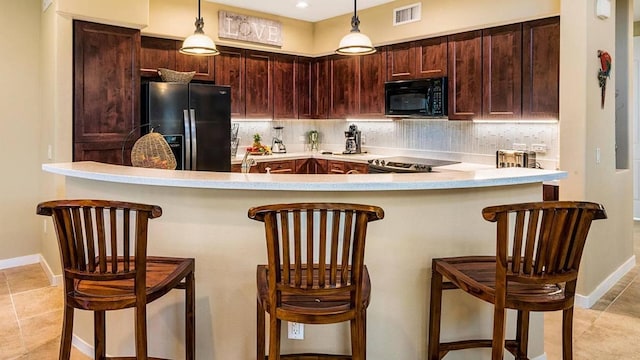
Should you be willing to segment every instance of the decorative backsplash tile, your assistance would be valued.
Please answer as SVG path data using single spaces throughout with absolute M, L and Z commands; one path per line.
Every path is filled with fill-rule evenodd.
M 239 121 L 240 148 L 250 145 L 253 140 L 253 134 L 258 133 L 262 136 L 264 144 L 270 145 L 274 135 L 273 126 L 283 126 L 283 141 L 289 151 L 301 151 L 307 149 L 307 132 L 316 129 L 319 133 L 320 148 L 332 151 L 340 151 L 344 149 L 344 133 L 351 123 L 356 123 L 364 139 L 363 148 L 372 152 L 380 152 L 391 150 L 403 153 L 414 152 L 438 154 L 458 160 L 491 164 L 495 162 L 495 152 L 499 149 L 511 149 L 514 143 L 526 144 L 528 150 L 534 144 L 545 144 L 547 148 L 546 154 L 537 154 L 537 159 L 544 168 L 556 168 L 559 156 L 558 123 L 519 123 L 430 120 L 359 121 L 331 120 L 316 120 L 241 121 Z

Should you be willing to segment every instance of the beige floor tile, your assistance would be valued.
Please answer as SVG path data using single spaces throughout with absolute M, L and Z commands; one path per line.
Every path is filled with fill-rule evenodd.
M 0 296 L 10 294 L 10 292 L 6 276 L 4 272 L 2 271 L 0 271 Z
M 14 294 L 21 292 L 49 286 L 49 281 L 40 264 L 33 264 L 4 270 L 11 293 Z
M 23 344 L 18 323 L 15 319 L 11 321 L 4 322 L 0 328 L 0 359 L 4 360 L 18 357 L 26 353 L 26 350 Z
M 61 333 L 62 315 L 62 310 L 55 311 L 36 316 L 30 317 L 19 321 L 23 339 L 24 345 L 29 352 L 59 337 Z
M 57 359 L 59 352 L 60 338 L 58 337 L 53 339 L 30 351 L 27 356 L 24 360 L 32 360 L 53 359 Z M 92 358 L 85 355 L 76 349 L 72 347 L 71 356 L 71 360 L 91 360 Z
M 62 288 L 59 286 L 49 286 L 38 289 L 19 293 L 12 296 L 18 319 L 23 319 L 50 312 L 54 310 L 59 310 L 63 308 L 63 297 Z

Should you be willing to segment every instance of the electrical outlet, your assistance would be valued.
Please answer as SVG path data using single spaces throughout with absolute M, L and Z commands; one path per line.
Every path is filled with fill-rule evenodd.
M 362 145 L 366 143 L 366 139 L 365 135 L 361 135 L 361 143 Z
M 598 146 L 598 148 L 596 148 L 596 164 L 600 164 L 601 160 L 601 150 Z
M 52 145 L 48 145 L 47 150 L 47 159 L 50 160 L 53 158 L 53 152 Z
M 288 322 L 288 338 L 291 339 L 296 339 L 300 340 L 304 339 L 304 325 L 300 323 L 292 322 Z
M 512 145 L 512 149 L 514 150 L 523 151 L 527 150 L 527 145 L 524 143 L 513 143 Z
M 298 138 L 298 141 L 302 143 L 304 143 L 306 141 L 306 137 L 304 135 L 300 135 Z
M 43 224 L 43 232 L 46 233 L 47 233 L 47 220 L 49 219 L 44 219 Z
M 53 0 L 42 0 L 42 12 L 45 12 L 50 5 L 52 4 Z
M 547 148 L 546 144 L 532 144 L 531 146 L 531 150 L 537 153 L 542 153 L 542 154 L 546 153 L 547 149 Z

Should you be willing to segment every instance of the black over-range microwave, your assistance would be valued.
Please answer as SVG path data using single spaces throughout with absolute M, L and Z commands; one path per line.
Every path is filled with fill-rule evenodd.
M 385 82 L 385 114 L 389 116 L 428 117 L 446 117 L 448 105 L 447 77 L 433 78 Z

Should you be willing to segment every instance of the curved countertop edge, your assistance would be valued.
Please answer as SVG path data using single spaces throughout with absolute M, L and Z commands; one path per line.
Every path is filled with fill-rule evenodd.
M 243 190 L 298 191 L 389 191 L 472 188 L 511 185 L 551 181 L 566 178 L 568 174 L 564 171 L 521 168 L 482 168 L 474 170 L 455 170 L 444 167 L 439 168 L 440 172 L 403 174 L 368 174 L 346 175 L 335 174 L 327 175 L 250 174 L 200 171 L 184 171 L 138 168 L 87 161 L 80 162 L 43 164 L 42 169 L 47 172 L 76 178 L 128 184 L 196 188 Z

